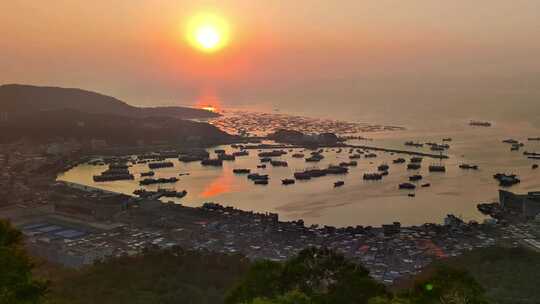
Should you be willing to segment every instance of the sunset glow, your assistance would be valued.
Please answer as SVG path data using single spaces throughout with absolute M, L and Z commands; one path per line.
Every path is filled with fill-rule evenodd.
M 540 303 L 540 95 L 540 19 L 540 0 L 439 1 L 417 0 L 307 0 L 285 1 L 225 0 L 93 1 L 75 0 L 0 0 L 0 264 L 0 303 L 136 303 L 359 304 Z
M 221 108 L 221 102 L 214 89 L 210 88 L 206 88 L 201 91 L 201 92 L 195 103 L 194 107 L 201 109 L 217 113 L 218 112 L 220 112 Z
M 217 108 L 211 105 L 206 105 L 208 106 L 203 106 L 202 109 L 208 111 L 213 112 L 217 112 Z
M 193 17 L 188 21 L 187 30 L 187 40 L 192 47 L 204 52 L 211 53 L 222 49 L 228 45 L 230 33 L 230 27 L 226 20 L 221 17 L 214 14 L 204 13 L 205 14 L 200 14 Z

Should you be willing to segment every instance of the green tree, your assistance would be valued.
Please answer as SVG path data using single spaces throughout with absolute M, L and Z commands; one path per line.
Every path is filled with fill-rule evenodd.
M 488 304 L 484 290 L 480 284 L 466 271 L 445 266 L 438 266 L 433 275 L 426 279 L 417 282 L 413 290 L 408 292 L 407 296 L 415 303 L 422 304 Z
M 271 262 L 258 262 L 249 270 L 247 275 L 238 287 L 232 290 L 227 298 L 226 303 L 230 304 L 243 303 L 248 303 L 256 298 L 269 299 L 273 301 L 283 300 L 282 296 L 294 291 L 300 292 L 308 297 L 310 303 L 332 304 L 330 303 L 357 304 L 366 303 L 372 297 L 386 294 L 384 286 L 371 279 L 367 270 L 358 264 L 349 261 L 342 255 L 328 249 L 309 248 L 302 251 L 295 257 L 282 264 Z
M 410 299 L 395 297 L 373 297 L 375 298 L 371 298 L 368 302 L 368 304 L 413 304 L 413 303 Z
M 230 291 L 226 299 L 226 303 L 232 304 L 248 302 L 256 298 L 263 299 L 273 298 L 279 295 L 283 292 L 283 287 L 280 280 L 283 272 L 283 265 L 276 262 L 264 260 L 254 262 L 241 282 L 237 287 Z
M 22 237 L 21 233 L 13 228 L 9 222 L 0 219 L 0 304 L 7 304 L 18 303 L 22 304 L 39 303 L 42 301 L 43 297 L 47 290 L 47 285 L 43 282 L 33 279 L 31 273 L 33 266 L 22 245 Z
M 298 291 L 293 291 L 286 294 L 275 299 L 257 298 L 249 304 L 311 304 L 312 300 L 306 295 Z

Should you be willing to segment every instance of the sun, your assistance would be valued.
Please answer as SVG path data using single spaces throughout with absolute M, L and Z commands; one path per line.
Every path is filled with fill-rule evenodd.
M 197 29 L 196 33 L 195 33 L 197 41 L 204 49 L 208 49 L 210 50 L 215 48 L 219 43 L 221 39 L 220 35 L 217 30 L 217 29 L 211 26 L 204 26 L 198 29 Z
M 204 13 L 193 16 L 188 22 L 187 27 L 187 40 L 191 46 L 204 52 L 211 53 L 224 48 L 229 43 L 230 28 L 226 20 L 215 14 Z

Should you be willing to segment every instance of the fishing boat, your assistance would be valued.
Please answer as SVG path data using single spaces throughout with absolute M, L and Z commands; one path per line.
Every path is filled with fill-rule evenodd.
M 400 184 L 399 185 L 399 189 L 406 189 L 411 190 L 416 189 L 416 185 L 415 185 L 411 183 L 402 183 Z
M 472 126 L 489 127 L 491 127 L 492 124 L 490 122 L 480 121 L 473 121 L 475 120 L 471 121 L 470 120 L 469 125 Z
M 411 163 L 407 165 L 407 169 L 410 170 L 416 170 L 421 169 L 421 165 L 417 163 Z
M 438 164 L 440 165 L 430 165 L 429 168 L 429 172 L 446 172 L 446 169 L 444 165 Z
M 460 166 L 459 164 L 459 168 L 467 170 L 478 170 L 478 166 L 476 165 L 465 164 L 461 164 Z
M 414 175 L 409 177 L 409 181 L 418 181 L 422 179 L 423 178 L 422 175 Z
M 293 179 L 283 179 L 282 182 L 283 185 L 288 185 L 295 184 L 295 180 Z
M 363 179 L 366 180 L 381 180 L 383 177 L 383 175 L 379 173 L 366 173 L 363 175 Z
M 343 181 L 338 181 L 334 183 L 334 187 L 340 187 L 344 185 L 346 183 Z
M 390 167 L 386 164 L 382 164 L 378 166 L 378 171 L 387 171 L 389 168 Z
M 223 165 L 223 160 L 221 159 L 205 159 L 201 161 L 201 165 L 206 166 L 217 166 L 219 167 Z

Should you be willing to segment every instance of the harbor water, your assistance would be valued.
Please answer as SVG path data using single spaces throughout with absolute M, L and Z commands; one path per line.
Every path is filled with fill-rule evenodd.
M 178 183 L 146 186 L 146 190 L 156 190 L 160 187 L 187 191 L 188 195 L 180 199 L 163 198 L 167 201 L 173 200 L 186 206 L 199 206 L 206 202 L 214 202 L 242 209 L 263 212 L 278 212 L 281 220 L 303 219 L 306 224 L 343 226 L 368 225 L 376 226 L 397 221 L 405 225 L 419 225 L 427 222 L 441 223 L 447 214 L 454 214 L 466 220 L 482 221 L 485 217 L 476 210 L 477 203 L 497 201 L 499 186 L 492 174 L 499 173 L 516 173 L 522 182 L 508 189 L 512 191 L 521 192 L 540 190 L 540 170 L 534 170 L 530 167 L 539 160 L 532 160 L 523 155 L 523 151 L 540 152 L 540 141 L 527 141 L 527 137 L 540 137 L 540 129 L 533 124 L 512 122 L 497 122 L 491 127 L 470 127 L 465 119 L 446 125 L 436 125 L 432 127 L 407 125 L 407 130 L 383 132 L 369 132 L 362 135 L 373 140 L 353 140 L 348 143 L 354 144 L 413 151 L 430 152 L 428 145 L 421 148 L 405 146 L 404 141 L 441 143 L 443 138 L 451 138 L 448 159 L 441 162 L 446 166 L 446 173 L 428 172 L 428 165 L 440 163 L 437 159 L 424 158 L 421 170 L 406 170 L 406 164 L 393 164 L 391 160 L 402 157 L 408 160 L 411 156 L 374 151 L 379 157 L 357 159 L 358 167 L 350 167 L 348 175 L 329 175 L 285 186 L 280 181 L 285 178 L 292 178 L 294 172 L 313 167 L 325 168 L 329 165 L 349 161 L 348 148 L 337 154 L 337 149 L 324 149 L 324 159 L 318 163 L 308 163 L 303 159 L 292 158 L 292 154 L 304 150 L 299 148 L 279 158 L 288 162 L 288 167 L 273 167 L 268 163 L 266 169 L 256 169 L 260 162 L 257 150 L 250 150 L 250 156 L 237 157 L 235 161 L 223 161 L 223 167 L 204 167 L 199 162 L 183 163 L 173 158 L 174 167 L 157 169 L 155 177 L 179 177 Z M 136 180 L 95 183 L 91 178 L 105 170 L 107 166 L 95 166 L 82 164 L 60 175 L 58 179 L 92 186 L 108 190 L 130 194 L 139 188 L 140 173 L 149 170 L 147 164 L 137 164 L 129 168 Z M 270 175 L 269 185 L 255 185 L 246 176 L 232 173 L 234 168 L 249 168 L 253 172 Z M 419 173 L 424 177 L 418 184 L 430 183 L 431 187 L 417 187 L 416 191 L 398 190 L 398 184 L 408 181 L 408 177 Z M 362 179 L 364 173 L 376 172 L 379 165 L 385 163 L 389 165 L 389 174 L 380 181 L 366 181 Z M 510 151 L 510 145 L 501 141 L 512 137 L 526 144 L 519 151 Z M 478 165 L 480 170 L 463 170 L 458 167 L 463 163 Z M 208 149 L 212 156 L 215 149 L 223 149 L 230 153 L 236 150 L 228 146 L 219 146 Z M 335 188 L 334 183 L 340 180 L 345 181 L 345 186 Z M 307 157 L 310 151 L 304 151 Z M 414 192 L 414 197 L 407 195 Z

